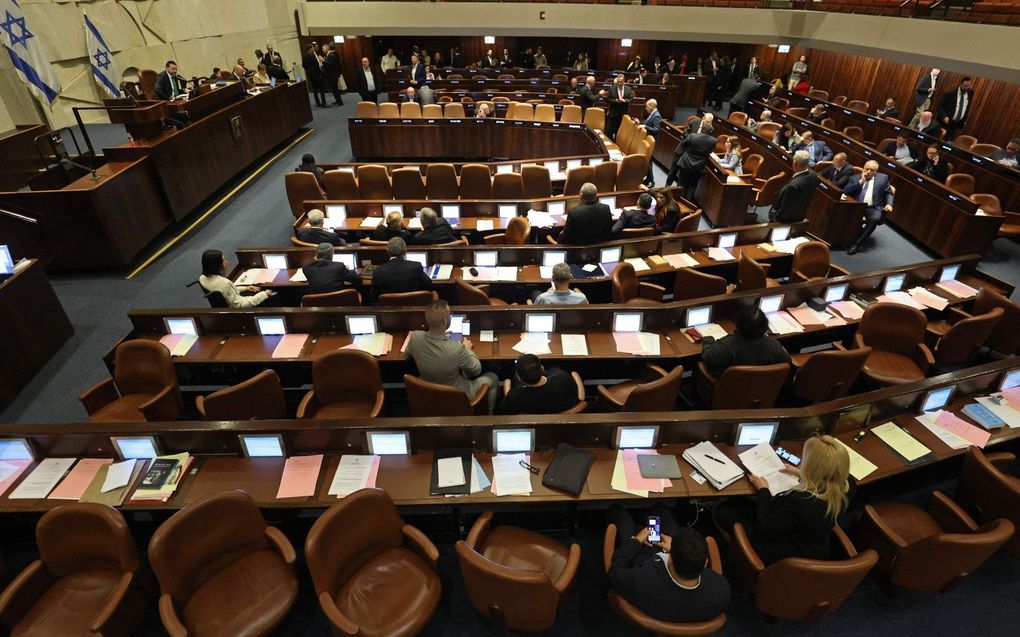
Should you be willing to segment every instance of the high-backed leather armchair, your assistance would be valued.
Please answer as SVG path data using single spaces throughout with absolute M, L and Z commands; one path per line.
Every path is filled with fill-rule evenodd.
M 984 345 L 1001 320 L 1005 312 L 1002 308 L 994 308 L 983 314 L 962 319 L 951 326 L 938 340 L 934 348 L 933 353 L 936 365 L 944 368 L 959 368 L 971 362 L 980 347 Z
M 5 634 L 24 636 L 73 635 L 132 636 L 145 613 L 149 577 L 140 563 L 134 541 L 122 514 L 111 507 L 92 503 L 73 503 L 63 505 L 45 513 L 36 525 L 36 537 L 40 558 L 29 565 L 0 595 L 0 623 Z
M 950 322 L 942 321 L 929 322 L 928 330 L 937 336 L 942 336 L 951 328 L 952 324 L 962 319 L 986 314 L 996 308 L 1001 308 L 1004 312 L 1003 316 L 995 326 L 985 341 L 985 346 L 1000 354 L 1008 356 L 1020 352 L 1020 330 L 1016 329 L 1016 325 L 1020 324 L 1020 306 L 987 287 L 981 287 L 969 312 L 957 307 L 949 307 L 949 316 Z
M 420 291 L 393 293 L 388 293 L 379 295 L 376 301 L 377 305 L 382 306 L 423 306 L 427 305 L 438 297 L 435 291 L 422 290 Z
M 336 635 L 374 637 L 406 637 L 418 634 L 429 621 L 440 601 L 441 585 L 436 569 L 439 551 L 420 530 L 403 522 L 388 494 L 380 489 L 363 489 L 345 497 L 323 514 L 310 529 L 305 545 L 305 554 L 319 604 Z
M 972 175 L 964 173 L 953 173 L 948 175 L 945 183 L 946 187 L 968 198 L 975 193 L 975 180 Z
M 778 619 L 815 622 L 836 611 L 877 562 L 878 554 L 870 548 L 859 553 L 839 526 L 833 528 L 834 535 L 847 559 L 829 561 L 800 558 L 786 558 L 766 567 L 753 547 L 742 524 L 738 522 L 733 527 L 733 541 L 734 565 L 739 576 L 745 581 L 755 597 L 755 605 L 763 614 Z
M 393 193 L 395 199 L 424 199 L 426 195 L 425 183 L 422 177 L 421 171 L 416 167 L 406 167 L 394 169 L 391 174 Z
M 157 529 L 149 544 L 149 559 L 160 585 L 159 613 L 164 626 L 171 637 L 226 637 L 232 635 L 266 636 L 283 621 L 297 598 L 298 584 L 293 565 L 296 558 L 295 550 L 281 531 L 268 525 L 249 494 L 234 490 L 210 495 L 178 511 Z
M 265 370 L 252 378 L 230 387 L 196 398 L 196 406 L 203 419 L 215 421 L 265 419 L 287 419 L 286 402 L 279 377 L 274 370 Z
M 581 107 L 572 103 L 569 105 L 564 105 L 564 107 L 560 114 L 560 122 L 569 123 L 582 123 L 582 114 Z
M 494 199 L 516 200 L 524 198 L 524 192 L 522 176 L 518 173 L 514 172 L 498 173 L 493 176 L 491 197 Z
M 466 540 L 458 541 L 455 547 L 469 598 L 478 612 L 505 628 L 521 631 L 543 631 L 552 626 L 578 571 L 581 551 L 579 545 L 573 543 L 569 550 L 547 536 L 511 526 L 492 527 L 493 511 L 486 511 L 476 520 Z
M 89 415 L 89 422 L 138 422 L 173 421 L 180 417 L 182 405 L 179 389 L 169 350 L 157 341 L 141 339 L 124 341 L 116 348 L 113 377 L 104 380 L 85 391 L 79 397 Z
M 356 105 L 356 110 L 355 117 L 360 118 L 378 118 L 378 107 L 376 102 L 368 101 L 359 101 Z
M 605 129 L 606 115 L 605 109 L 594 107 L 588 107 L 584 112 L 583 123 L 592 129 L 604 131 Z
M 647 364 L 645 370 L 645 378 L 623 382 L 609 387 L 600 384 L 597 388 L 600 407 L 609 411 L 639 412 L 672 411 L 675 407 L 677 394 L 683 373 L 683 366 L 678 366 L 669 372 L 656 365 Z
M 595 166 L 594 173 L 594 182 L 597 188 L 598 192 L 614 192 L 616 188 L 619 167 L 617 161 L 605 161 Z
M 863 373 L 873 381 L 884 386 L 914 382 L 924 378 L 928 369 L 934 362 L 933 355 L 924 343 L 927 320 L 924 314 L 919 310 L 899 304 L 882 302 L 871 305 L 864 313 L 854 338 L 855 348 L 870 346 L 872 351 L 865 363 Z
M 551 181 L 550 172 L 548 168 L 544 166 L 534 165 L 523 165 L 521 169 L 525 198 L 529 199 L 540 198 L 546 198 L 551 196 Z
M 647 175 L 648 159 L 644 154 L 634 153 L 627 155 L 621 160 L 616 182 L 616 186 L 617 190 L 635 190 L 641 188 L 642 182 Z
M 488 296 L 488 285 L 482 285 L 476 286 L 460 278 L 456 278 L 455 282 L 457 293 L 457 304 L 463 306 L 490 305 L 500 305 L 504 306 L 508 304 L 501 299 Z
M 364 164 L 357 167 L 357 180 L 359 188 L 359 195 L 361 199 L 375 199 L 388 200 L 393 199 L 393 194 L 391 178 L 385 166 L 374 164 Z
M 1020 525 L 1020 479 L 1005 472 L 1007 466 L 1015 460 L 1014 453 L 1000 452 L 986 454 L 976 447 L 970 446 L 961 469 L 955 497 L 960 504 L 973 514 L 977 521 L 984 523 L 1000 518 L 1009 519 L 1015 526 Z M 1020 535 L 1015 534 L 1005 545 L 1006 552 L 1015 557 L 1020 557 Z
M 727 293 L 728 281 L 723 277 L 702 272 L 693 268 L 686 267 L 677 269 L 674 281 L 673 292 L 673 302 L 720 295 Z
M 742 251 L 737 261 L 737 282 L 731 287 L 730 291 L 750 291 L 779 286 L 777 281 L 766 276 L 771 264 L 761 264 Z
M 889 502 L 866 506 L 856 534 L 859 545 L 875 549 L 879 555 L 877 569 L 893 587 L 925 591 L 945 591 L 981 566 L 1014 534 L 1013 523 L 1005 519 L 991 520 L 981 527 L 955 503 L 937 489 L 932 494 L 927 511 L 909 503 Z
M 611 279 L 612 289 L 612 303 L 633 304 L 642 304 L 661 303 L 666 289 L 658 285 L 646 282 L 639 282 L 635 273 L 634 266 L 629 263 L 624 262 L 618 264 L 613 271 Z
M 734 111 L 728 115 L 727 120 L 728 121 L 736 125 L 741 127 L 745 127 L 747 123 L 748 117 L 747 113 L 740 111 Z
M 433 200 L 450 199 L 457 199 L 460 195 L 460 189 L 455 167 L 448 163 L 430 163 L 426 168 L 426 189 L 427 199 Z
M 680 233 L 696 232 L 699 228 L 702 215 L 701 208 L 689 214 L 685 214 L 677 223 L 675 227 L 672 231 L 679 234 Z
M 764 366 L 730 366 L 717 378 L 709 372 L 703 361 L 698 361 L 696 383 L 697 391 L 702 404 L 711 409 L 761 409 L 773 407 L 789 375 L 790 364 L 782 363 Z
M 316 358 L 312 365 L 313 389 L 304 396 L 297 410 L 296 418 L 332 419 L 373 418 L 380 414 L 384 403 L 384 392 L 378 363 L 372 355 L 358 350 L 340 349 Z
M 460 186 L 460 198 L 467 199 L 487 199 L 492 197 L 492 181 L 488 166 L 484 164 L 466 164 L 461 167 Z
M 827 350 L 805 355 L 797 354 L 792 357 L 797 370 L 793 380 L 793 394 L 797 399 L 813 402 L 822 402 L 836 399 L 846 395 L 859 375 L 867 358 L 871 352 L 871 348 L 865 348 L 850 350 L 839 349 Z
M 790 278 L 791 282 L 807 281 L 819 278 L 825 278 L 837 276 L 849 276 L 848 271 L 830 262 L 830 253 L 828 244 L 820 241 L 809 241 L 798 245 L 795 249 L 792 261 Z
M 337 200 L 351 200 L 360 198 L 359 190 L 354 171 L 349 169 L 336 169 L 323 172 L 323 185 L 327 198 Z
M 563 192 L 564 196 L 579 195 L 581 186 L 586 183 L 594 183 L 595 170 L 592 166 L 585 165 L 567 169 Z
M 525 245 L 530 242 L 531 228 L 530 223 L 527 217 L 514 217 L 507 222 L 507 226 L 505 232 L 487 235 L 483 238 L 486 244 L 506 245 Z
M 460 388 L 448 385 L 433 383 L 405 373 L 404 377 L 411 417 L 460 416 L 485 415 L 488 406 L 486 399 L 489 388 L 487 384 L 482 384 L 474 396 L 469 396 Z
M 303 204 L 304 200 L 316 200 L 324 198 L 324 194 L 314 174 L 306 172 L 293 172 L 285 174 L 285 188 L 290 208 L 295 219 L 299 218 L 305 213 Z

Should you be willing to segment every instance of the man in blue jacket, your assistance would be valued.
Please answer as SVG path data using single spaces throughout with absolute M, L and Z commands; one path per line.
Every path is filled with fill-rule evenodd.
M 843 191 L 846 195 L 864 203 L 866 223 L 861 234 L 849 248 L 847 254 L 852 255 L 856 254 L 863 243 L 867 240 L 882 221 L 884 215 L 892 212 L 894 195 L 889 182 L 888 176 L 878 172 L 879 165 L 877 161 L 872 160 L 865 163 L 860 179 L 849 184 Z

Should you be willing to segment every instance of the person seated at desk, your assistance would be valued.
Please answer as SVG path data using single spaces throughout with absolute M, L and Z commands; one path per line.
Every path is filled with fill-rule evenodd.
M 740 310 L 734 318 L 735 332 L 717 341 L 712 336 L 706 336 L 702 343 L 702 360 L 710 373 L 717 378 L 729 367 L 740 365 L 770 365 L 780 363 L 790 363 L 791 356 L 777 340 L 766 334 L 768 323 L 767 316 L 756 307 L 750 306 Z
M 856 174 L 853 166 L 848 162 L 846 153 L 841 152 L 834 155 L 832 159 L 832 164 L 821 171 L 820 175 L 832 182 L 842 190 L 851 183 Z
M 306 228 L 301 228 L 297 229 L 297 236 L 300 241 L 316 244 L 321 243 L 328 243 L 335 246 L 339 246 L 346 245 L 346 241 L 335 232 L 324 228 L 324 213 L 320 210 L 314 209 L 308 212 L 307 217 L 309 226 Z
M 532 354 L 524 354 L 518 357 L 515 366 L 515 374 L 517 381 L 499 404 L 495 412 L 498 415 L 534 414 L 554 414 L 569 409 L 578 403 L 577 386 L 572 376 L 564 370 L 557 368 L 546 370 L 537 355 Z
M 208 293 L 217 292 L 221 294 L 228 307 L 236 309 L 254 307 L 260 305 L 276 293 L 268 290 L 263 290 L 257 286 L 246 286 L 238 287 L 229 279 L 223 276 L 228 264 L 222 252 L 218 250 L 206 250 L 202 256 L 202 273 L 198 280 L 202 288 Z
M 279 64 L 274 63 L 267 67 L 267 74 L 271 79 L 275 79 L 277 84 L 285 83 L 289 81 L 289 76 L 284 68 Z M 270 84 L 272 84 L 271 80 Z
M 309 153 L 307 153 L 302 156 L 301 162 L 294 172 L 307 172 L 313 174 L 316 178 L 321 190 L 323 187 L 323 176 L 324 172 L 322 168 L 316 165 L 316 161 L 313 155 Z
M 783 126 L 781 130 L 776 133 L 772 141 L 788 151 L 793 152 L 795 148 L 800 142 L 800 137 L 793 125 L 787 122 Z
M 766 566 L 790 557 L 824 560 L 831 559 L 830 541 L 832 529 L 853 499 L 857 484 L 849 474 L 850 459 L 847 450 L 830 435 L 811 437 L 805 442 L 800 469 L 788 465 L 783 471 L 799 476 L 799 484 L 789 492 L 775 496 L 770 495 L 767 480 L 752 474 L 749 479 L 758 493 L 752 498 L 731 499 L 716 506 L 714 516 L 716 526 L 726 535 L 731 535 L 734 523 L 741 521 L 755 550 Z
M 257 67 L 257 70 L 252 79 L 255 85 L 268 85 L 272 83 L 266 66 L 260 63 Z
M 428 331 L 413 331 L 409 334 L 405 357 L 413 359 L 422 379 L 434 383 L 448 385 L 462 389 L 469 397 L 473 397 L 483 383 L 488 385 L 488 413 L 492 414 L 498 392 L 499 378 L 492 372 L 482 373 L 481 363 L 473 350 L 473 343 L 467 337 L 461 342 L 453 341 L 447 333 L 451 323 L 451 316 L 448 303 L 441 299 L 430 302 L 425 309 L 425 320 Z
M 355 286 L 360 286 L 362 279 L 361 275 L 355 271 L 349 270 L 343 263 L 333 262 L 334 248 L 332 244 L 325 242 L 317 246 L 315 260 L 301 268 L 308 282 L 308 294 L 318 294 L 334 292 L 344 289 L 346 283 Z
M 581 245 L 599 243 L 612 240 L 613 224 L 612 213 L 609 206 L 598 201 L 598 193 L 596 185 L 590 182 L 582 185 L 580 191 L 582 203 L 568 211 L 563 230 L 559 237 L 558 242 L 564 244 Z
M 749 119 L 746 128 L 755 134 L 757 134 L 761 125 L 766 122 L 772 122 L 772 112 L 769 110 L 763 110 L 759 120 Z
M 433 290 L 433 282 L 418 262 L 406 260 L 406 243 L 401 237 L 394 237 L 388 241 L 387 250 L 390 260 L 375 267 L 371 273 L 373 297 L 377 298 L 382 294 Z
M 896 100 L 891 97 L 886 99 L 885 103 L 883 108 L 877 110 L 876 113 L 880 118 L 894 119 L 898 119 L 900 115 Z
M 426 207 L 421 209 L 421 221 L 423 229 L 413 236 L 413 243 L 417 245 L 431 245 L 449 243 L 457 240 L 450 224 L 445 218 L 440 217 L 432 208 Z
M 820 104 L 815 104 L 808 113 L 808 117 L 809 121 L 820 125 L 823 119 L 825 119 L 827 115 L 824 106 Z
M 896 136 L 895 141 L 890 141 L 878 151 L 894 160 L 903 165 L 909 165 L 920 159 L 920 153 L 915 144 L 901 134 Z
M 1006 148 L 994 151 L 989 157 L 992 161 L 1015 170 L 1020 168 L 1020 161 L 1018 161 L 1018 151 L 1020 151 L 1020 138 L 1015 138 L 1006 144 Z
M 187 95 L 186 84 L 182 79 L 178 77 L 178 67 L 175 61 L 171 60 L 166 62 L 165 69 L 157 75 L 154 89 L 157 99 L 164 100 L 171 100 L 182 96 Z
M 782 99 L 778 92 L 780 90 L 782 82 L 780 79 L 770 87 L 766 100 L 766 103 L 769 108 L 776 108 L 782 104 Z
M 924 111 L 919 116 L 916 124 L 912 126 L 923 134 L 938 138 L 942 138 L 942 129 L 940 125 L 934 121 L 934 117 L 931 111 Z
M 865 217 L 866 223 L 859 236 L 847 250 L 848 255 L 856 254 L 878 226 L 882 223 L 885 216 L 893 211 L 894 195 L 888 176 L 879 172 L 879 163 L 874 160 L 869 160 L 864 165 L 859 180 L 854 180 L 844 188 L 844 194 L 865 204 Z
M 483 119 L 491 116 L 488 104 L 484 103 L 479 103 L 476 109 L 475 118 Z
M 720 166 L 725 169 L 733 171 L 737 175 L 742 174 L 741 148 L 739 138 L 735 136 L 727 136 L 724 140 L 724 151 L 722 156 L 715 156 Z
M 614 224 L 612 230 L 615 237 L 619 238 L 623 230 L 629 228 L 633 228 L 637 229 L 651 227 L 655 227 L 655 216 L 650 211 L 655 201 L 651 195 L 647 193 L 642 193 L 639 197 L 636 206 L 622 211 L 619 218 Z
M 210 80 L 214 82 L 219 80 L 220 71 L 221 71 L 220 67 L 213 67 L 212 72 L 208 78 Z
M 660 79 L 659 84 L 664 86 L 672 83 L 670 75 L 668 72 L 663 72 Z
M 403 214 L 398 211 L 390 211 L 386 216 L 384 223 L 377 226 L 373 231 L 371 238 L 376 241 L 388 241 L 397 236 L 406 242 L 412 242 L 413 234 L 403 226 Z
M 932 144 L 926 149 L 924 157 L 912 163 L 907 166 L 921 173 L 938 182 L 944 184 L 949 174 L 948 166 L 943 162 L 941 162 L 938 145 Z
M 671 189 L 667 188 L 661 188 L 655 191 L 656 205 L 656 234 L 671 233 L 675 230 L 677 223 L 685 216 L 678 203 L 674 200 Z
M 833 157 L 833 151 L 821 140 L 815 140 L 812 131 L 805 131 L 801 136 L 799 142 L 793 147 L 792 151 L 805 150 L 808 154 L 808 166 L 813 169 L 817 163 L 821 161 L 830 161 Z
M 615 592 L 653 619 L 665 622 L 706 622 L 724 612 L 730 601 L 731 589 L 726 578 L 708 567 L 709 556 L 708 545 L 704 537 L 696 530 L 678 525 L 669 509 L 661 505 L 654 507 L 648 515 L 659 517 L 661 541 L 653 544 L 648 541 L 649 529 L 646 525 L 640 531 L 631 516 L 620 504 L 610 506 L 609 519 L 617 528 L 616 544 L 607 576 Z
M 565 263 L 558 263 L 552 267 L 552 280 L 553 286 L 548 290 L 537 295 L 534 300 L 534 305 L 576 305 L 589 303 L 586 296 L 577 289 L 571 290 L 569 286 L 572 278 L 572 273 L 569 265 Z

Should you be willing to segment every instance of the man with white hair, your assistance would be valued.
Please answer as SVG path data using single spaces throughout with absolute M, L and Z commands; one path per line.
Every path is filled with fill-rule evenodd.
M 313 209 L 307 213 L 308 227 L 297 229 L 297 237 L 300 241 L 317 244 L 322 243 L 327 243 L 336 246 L 346 245 L 346 241 L 338 235 L 335 231 L 324 228 L 324 213 L 318 209 Z
M 803 220 L 806 216 L 809 207 L 818 187 L 819 179 L 816 173 L 809 168 L 810 158 L 807 150 L 799 150 L 794 153 L 793 160 L 793 177 L 780 191 L 775 200 L 769 215 L 770 220 L 791 223 Z
M 940 125 L 935 121 L 931 111 L 924 111 L 919 116 L 913 128 L 923 134 L 938 138 L 940 138 L 942 133 Z
M 613 223 L 612 214 L 609 206 L 598 201 L 598 193 L 596 185 L 590 182 L 582 185 L 580 192 L 582 203 L 568 212 L 564 228 L 559 237 L 559 243 L 578 245 L 584 245 L 604 242 L 612 239 L 612 229 Z
M 870 160 L 864 164 L 860 179 L 849 184 L 843 191 L 846 195 L 864 203 L 866 223 L 860 235 L 848 249 L 847 254 L 852 255 L 857 253 L 863 243 L 867 240 L 882 221 L 884 215 L 892 212 L 894 195 L 887 176 L 878 172 L 879 166 L 878 161 Z
M 772 114 L 771 110 L 763 110 L 759 120 L 749 119 L 748 122 L 747 127 L 752 133 L 757 134 L 761 125 L 766 122 L 772 122 Z
M 328 243 L 320 243 L 317 247 L 315 260 L 301 268 L 308 282 L 308 294 L 318 294 L 335 292 L 344 289 L 346 284 L 357 287 L 361 285 L 362 281 L 361 275 L 355 271 L 348 269 L 345 264 L 333 261 L 334 246 Z
M 478 118 L 486 118 L 490 116 L 489 104 L 482 102 L 484 103 L 478 103 L 476 110 L 475 117 Z
M 595 76 L 588 76 L 584 85 L 578 88 L 578 94 L 580 98 L 580 105 L 583 110 L 595 105 L 601 95 L 605 95 L 605 90 L 601 90 L 597 94 L 594 89 L 596 82 Z

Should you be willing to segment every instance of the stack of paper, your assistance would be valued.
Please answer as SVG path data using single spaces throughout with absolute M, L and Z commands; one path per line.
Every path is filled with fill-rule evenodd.
M 782 241 L 777 241 L 773 242 L 773 246 L 777 252 L 790 253 L 790 254 L 794 253 L 797 246 L 810 240 L 806 237 L 801 236 Z
M 167 502 L 173 495 L 194 459 L 188 452 L 178 454 L 161 456 L 154 458 L 138 488 L 131 497 L 131 502 Z
M 797 322 L 806 327 L 823 325 L 829 316 L 816 311 L 804 304 L 794 308 L 789 308 L 786 310 Z
M 944 310 L 948 304 L 948 300 L 934 294 L 923 287 L 915 287 L 908 292 L 914 300 L 926 306 L 939 311 Z
M 496 279 L 502 281 L 516 281 L 518 270 L 516 266 L 498 266 L 496 269 Z
M 472 494 L 480 492 L 490 487 L 491 482 L 478 461 L 476 457 L 472 456 L 472 470 L 470 491 Z
M 325 217 L 323 225 L 326 228 L 330 228 L 335 229 L 339 228 L 343 229 L 347 217 Z
M 999 394 L 1013 410 L 1020 410 L 1020 387 L 1015 387 L 1003 391 Z
M 682 457 L 708 479 L 714 487 L 721 490 L 741 478 L 744 474 L 743 470 L 731 460 L 712 443 L 707 440 L 687 449 L 683 452 Z
M 383 219 L 382 217 L 367 217 L 363 219 L 360 224 L 359 224 L 361 228 L 370 228 L 374 229 L 382 223 Z
M 663 257 L 668 264 L 674 268 L 689 267 L 695 266 L 699 263 L 692 255 L 685 253 L 678 254 L 670 254 Z
M 872 432 L 909 463 L 914 461 L 930 453 L 930 450 L 907 432 L 891 422 L 887 422 L 872 428 Z
M 541 228 L 549 228 L 555 226 L 556 222 L 552 215 L 544 211 L 529 210 L 527 216 L 531 226 Z
M 896 291 L 880 295 L 877 300 L 880 302 L 887 302 L 900 304 L 920 310 L 924 310 L 924 306 L 913 298 L 910 294 L 902 291 Z
M 658 356 L 660 353 L 660 337 L 657 333 L 637 332 L 612 332 L 618 353 L 628 353 L 634 355 L 647 355 Z
M 493 281 L 497 280 L 497 267 L 478 266 L 474 266 L 474 270 L 477 272 L 477 276 L 471 273 L 471 266 L 465 266 L 461 268 L 462 270 L 462 278 L 467 281 Z
M 935 424 L 970 444 L 974 445 L 980 448 L 984 448 L 991 436 L 990 432 L 969 423 L 961 419 L 948 411 L 940 411 L 935 421 Z
M 493 477 L 490 491 L 497 496 L 514 495 L 527 495 L 532 492 L 531 473 L 526 467 L 522 466 L 521 462 L 531 464 L 528 454 L 520 453 L 518 454 L 498 454 L 492 457 Z
M 993 394 L 992 396 L 980 397 L 976 399 L 978 403 L 984 406 L 996 416 L 1000 418 L 1009 428 L 1016 428 L 1020 427 L 1020 411 L 1011 407 L 1007 400 L 999 394 Z M 0 494 L 2 494 L 2 488 L 0 488 Z M 2 487 L 2 482 L 0 482 L 0 487 Z
M 713 323 L 709 323 L 696 326 L 697 331 L 704 337 L 710 336 L 718 340 L 726 337 L 728 334 L 724 328 L 717 324 Z M 694 342 L 688 334 L 684 332 L 685 336 L 692 342 Z
M 12 484 L 14 484 L 21 475 L 32 464 L 32 460 L 4 460 L 0 461 L 0 496 L 2 496 Z
M 652 449 L 622 449 L 618 453 L 611 483 L 611 487 L 624 492 L 647 497 L 650 492 L 662 493 L 667 488 L 672 487 L 672 481 L 668 479 L 656 478 L 646 478 L 641 475 L 638 455 L 647 454 L 657 454 L 658 452 Z
M 160 342 L 170 351 L 172 357 L 178 357 L 186 355 L 193 345 L 197 342 L 198 338 L 196 335 L 180 334 L 168 334 L 160 338 Z
M 64 475 L 75 464 L 76 458 L 48 458 L 41 461 L 35 468 L 7 498 L 12 499 L 42 499 L 47 497 Z
M 872 463 L 855 450 L 851 448 L 837 438 L 837 442 L 847 450 L 850 458 L 850 473 L 856 480 L 862 480 L 867 476 L 877 470 L 877 466 Z
M 276 497 L 278 499 L 294 497 L 309 497 L 314 495 L 322 461 L 324 455 L 318 454 L 309 456 L 295 456 L 286 460 L 281 480 Z
M 954 280 L 943 281 L 935 284 L 938 287 L 949 292 L 955 296 L 961 298 L 968 298 L 977 294 L 977 290 L 957 280 L 953 279 Z
M 726 248 L 712 247 L 708 247 L 707 252 L 709 258 L 715 261 L 727 261 L 732 260 L 735 258 Z
M 353 349 L 362 351 L 374 356 L 381 356 L 385 355 L 392 349 L 393 337 L 387 333 L 374 333 L 370 334 L 365 334 L 355 335 L 352 343 L 339 348 L 342 349 Z M 410 334 L 408 334 L 403 347 L 406 347 Z
M 640 257 L 633 258 L 628 258 L 624 260 L 627 263 L 631 264 L 636 272 L 639 272 L 651 270 L 650 266 L 648 266 L 644 259 Z
M 791 316 L 785 312 L 780 311 L 767 314 L 769 329 L 772 333 L 777 335 L 801 332 L 805 329 L 795 320 Z
M 59 485 L 49 495 L 49 499 L 68 500 L 77 501 L 81 499 L 101 467 L 112 464 L 113 459 L 84 458 L 78 462 Z
M 476 231 L 483 232 L 492 231 L 494 228 L 494 221 L 491 219 L 478 219 L 476 222 Z
M 328 491 L 328 495 L 334 495 L 340 498 L 362 489 L 375 487 L 381 457 L 377 455 L 344 455 L 341 459 Z
M 271 355 L 272 359 L 283 358 L 299 358 L 308 339 L 308 334 L 284 334 Z
M 143 460 L 127 460 L 122 462 L 100 466 L 96 474 L 79 500 L 83 502 L 88 502 L 113 506 L 119 506 L 123 504 L 129 493 L 129 487 L 138 479 L 147 462 Z
M 550 354 L 551 350 L 549 346 L 550 340 L 547 333 L 533 332 L 526 332 L 521 334 L 521 338 L 519 342 L 513 346 L 513 349 L 523 354 L 532 354 L 537 355 Z
M 863 317 L 864 311 L 859 305 L 851 301 L 838 301 L 830 303 L 827 307 L 831 313 L 834 311 L 846 319 L 851 320 L 858 320 Z
M 774 496 L 787 492 L 799 485 L 799 478 L 795 475 L 783 471 L 784 465 L 771 446 L 766 443 L 762 443 L 738 455 L 745 468 L 752 474 L 764 478 L 768 483 L 769 492 Z
M 947 429 L 938 425 L 937 422 L 938 417 L 943 413 L 941 409 L 939 411 L 923 413 L 917 416 L 916 420 L 949 447 L 953 449 L 965 449 L 970 443 Z
M 586 336 L 583 334 L 561 334 L 560 337 L 562 353 L 565 356 L 588 356 L 588 349 L 586 343 Z

